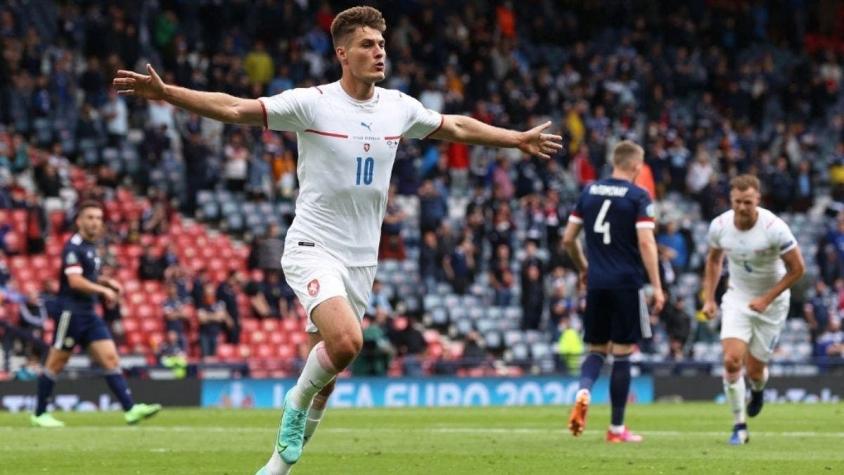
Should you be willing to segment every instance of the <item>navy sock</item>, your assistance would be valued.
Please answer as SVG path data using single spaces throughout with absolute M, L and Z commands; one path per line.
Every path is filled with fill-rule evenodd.
M 589 352 L 581 365 L 580 389 L 586 389 L 591 391 L 591 389 L 595 381 L 599 376 L 602 367 L 606 356 L 602 353 L 596 352 Z
M 37 404 L 35 414 L 37 417 L 46 412 L 48 400 L 51 397 L 55 383 L 55 376 L 45 371 L 38 377 L 37 384 Z
M 625 411 L 631 380 L 631 365 L 628 354 L 623 356 L 614 356 L 614 361 L 612 367 L 610 385 L 611 407 L 611 424 L 617 426 L 623 425 Z
M 116 370 L 116 372 L 109 373 L 105 377 L 107 383 L 112 392 L 118 399 L 124 411 L 128 411 L 134 404 L 131 394 L 125 379 L 120 370 Z

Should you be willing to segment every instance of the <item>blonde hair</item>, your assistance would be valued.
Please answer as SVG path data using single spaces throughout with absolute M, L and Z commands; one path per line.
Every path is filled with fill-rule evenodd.
M 381 12 L 373 7 L 365 6 L 356 6 L 345 10 L 339 13 L 332 22 L 330 29 L 333 43 L 335 47 L 345 41 L 346 37 L 355 31 L 358 27 L 370 27 L 383 33 L 386 29 L 386 23 Z
M 745 191 L 751 188 L 757 191 L 761 191 L 761 185 L 760 181 L 756 176 L 748 174 L 742 174 L 744 175 L 739 175 L 731 179 L 730 184 L 730 189 L 735 189 L 739 191 Z
M 642 160 L 644 156 L 644 151 L 641 146 L 630 140 L 625 140 L 618 143 L 614 148 L 612 154 L 612 167 L 627 170 L 631 168 L 635 160 Z

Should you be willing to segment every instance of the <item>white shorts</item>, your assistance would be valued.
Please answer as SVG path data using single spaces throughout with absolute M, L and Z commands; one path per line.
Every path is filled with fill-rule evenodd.
M 764 313 L 755 312 L 748 307 L 752 298 L 729 291 L 723 295 L 721 307 L 722 315 L 721 339 L 734 338 L 747 342 L 750 354 L 760 361 L 767 362 L 774 350 L 787 317 L 789 306 L 789 299 L 787 295 L 782 295 L 768 307 Z
M 347 300 L 359 320 L 362 318 L 368 306 L 377 266 L 357 267 L 348 267 L 324 249 L 316 246 L 306 246 L 293 243 L 285 247 L 281 262 L 286 280 L 307 312 L 308 318 L 307 332 L 314 333 L 319 332 L 311 318 L 312 311 L 319 304 L 330 298 L 340 296 Z

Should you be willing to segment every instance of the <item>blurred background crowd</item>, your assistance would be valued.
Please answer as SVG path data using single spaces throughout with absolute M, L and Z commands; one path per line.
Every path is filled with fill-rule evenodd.
M 828 0 L 577 1 L 481 1 L 403 0 L 378 4 L 387 19 L 388 78 L 381 86 L 401 90 L 437 112 L 465 114 L 501 127 L 525 129 L 549 118 L 565 140 L 565 150 L 546 161 L 512 151 L 426 141 L 400 141 L 379 252 L 381 263 L 364 325 L 365 349 L 352 370 L 356 374 L 493 374 L 564 371 L 576 366 L 583 346 L 580 336 L 583 297 L 560 237 L 579 190 L 606 173 L 608 152 L 618 140 L 633 139 L 645 147 L 647 168 L 638 181 L 657 202 L 660 267 L 671 302 L 653 319 L 655 338 L 641 342 L 637 356 L 642 368 L 709 365 L 719 360 L 718 323 L 699 319 L 699 292 L 708 221 L 728 207 L 728 180 L 738 173 L 755 173 L 764 183 L 764 206 L 785 218 L 798 238 L 810 271 L 792 294 L 791 317 L 775 357 L 784 364 L 815 361 L 820 371 L 844 353 L 840 322 L 844 305 L 844 80 L 842 76 L 844 5 Z M 305 342 L 302 310 L 279 267 L 285 231 L 292 221 L 297 190 L 295 134 L 222 125 L 157 102 L 116 95 L 109 86 L 115 71 L 154 65 L 167 83 L 255 98 L 339 79 L 328 27 L 336 13 L 354 2 L 209 0 L 132 2 L 11 0 L 0 6 L 0 326 L 5 348 L 0 375 L 27 374 L 50 335 L 61 245 L 72 229 L 73 204 L 86 197 L 105 202 L 108 232 L 101 246 L 106 269 L 128 286 L 121 305 L 104 311 L 123 352 L 142 355 L 149 364 L 182 365 L 173 361 L 243 363 L 257 377 L 289 374 L 300 363 Z

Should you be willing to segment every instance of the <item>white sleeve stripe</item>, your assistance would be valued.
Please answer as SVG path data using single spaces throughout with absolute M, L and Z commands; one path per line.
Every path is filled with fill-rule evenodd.
M 636 223 L 636 228 L 639 229 L 654 229 L 655 227 L 655 223 L 651 221 L 640 221 Z
M 73 266 L 75 267 L 69 267 L 65 269 L 65 275 L 76 275 L 83 274 L 83 272 L 82 268 L 78 266 Z
M 575 214 L 570 214 L 572 215 L 569 215 L 568 222 L 570 222 L 575 224 L 579 224 L 583 223 L 583 221 L 580 217 L 573 215 Z

